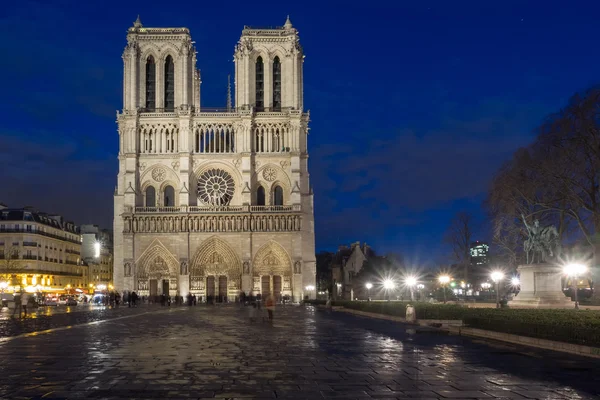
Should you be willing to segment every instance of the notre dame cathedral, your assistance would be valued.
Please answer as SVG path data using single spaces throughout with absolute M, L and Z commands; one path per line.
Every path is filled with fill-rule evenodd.
M 212 298 L 231 301 L 241 294 L 290 296 L 297 301 L 306 296 L 315 298 L 315 260 L 313 195 L 309 181 L 307 143 L 309 115 L 303 109 L 303 53 L 298 34 L 288 18 L 283 26 L 275 28 L 244 27 L 234 52 L 235 72 L 235 103 L 221 109 L 203 109 L 201 105 L 201 75 L 196 66 L 197 53 L 188 28 L 152 28 L 143 26 L 139 18 L 127 32 L 127 44 L 122 57 L 124 64 L 123 110 L 117 114 L 119 138 L 119 170 L 114 197 L 114 285 L 117 290 L 136 291 L 140 296 L 165 294 L 186 296 L 189 292 L 204 300 Z

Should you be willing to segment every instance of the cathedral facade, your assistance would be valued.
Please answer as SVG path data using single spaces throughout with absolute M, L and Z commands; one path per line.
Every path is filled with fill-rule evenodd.
M 292 297 L 296 301 L 308 296 L 313 299 L 316 272 L 314 236 L 313 193 L 309 184 L 307 142 L 309 115 L 303 111 L 303 54 L 297 31 L 288 19 L 283 27 L 268 29 L 245 27 L 234 51 L 235 73 L 235 107 L 230 103 L 223 109 L 202 109 L 200 99 L 201 78 L 196 66 L 196 51 L 188 28 L 147 28 L 138 19 L 127 33 L 127 45 L 122 56 L 124 63 L 123 110 L 117 114 L 119 141 L 119 172 L 114 198 L 114 285 L 117 290 L 135 291 L 140 295 L 180 295 L 195 294 L 202 299 L 233 300 L 242 293 Z

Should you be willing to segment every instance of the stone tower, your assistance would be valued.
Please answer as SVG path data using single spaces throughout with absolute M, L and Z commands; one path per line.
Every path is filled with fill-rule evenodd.
M 309 115 L 303 111 L 302 68 L 303 56 L 297 31 L 288 19 L 283 27 L 265 29 L 245 27 L 235 50 L 235 105 L 219 109 L 202 109 L 200 102 L 200 74 L 196 67 L 196 53 L 188 28 L 145 28 L 138 19 L 128 31 L 124 59 L 123 110 L 117 116 L 119 136 L 119 173 L 115 191 L 114 246 L 115 255 L 114 284 L 118 290 L 136 291 L 141 295 L 186 295 L 193 292 L 203 300 L 231 301 L 242 293 L 293 297 L 296 301 L 305 296 L 314 297 L 306 288 L 315 285 L 315 261 L 313 199 L 307 167 L 307 140 Z

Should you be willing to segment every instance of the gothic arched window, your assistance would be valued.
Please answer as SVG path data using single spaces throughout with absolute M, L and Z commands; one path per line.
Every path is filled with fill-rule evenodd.
M 259 206 L 264 206 L 265 204 L 265 189 L 261 186 L 259 186 L 257 190 L 257 199 L 256 204 Z
M 175 103 L 174 94 L 174 64 L 173 59 L 169 54 L 165 61 L 165 66 L 164 73 L 165 71 L 164 79 L 165 107 L 165 111 L 174 111 Z
M 164 198 L 163 205 L 166 207 L 171 207 L 175 206 L 174 202 L 175 198 L 175 194 L 174 189 L 173 187 L 169 185 L 164 190 Z
M 155 62 L 153 56 L 149 56 L 146 63 L 146 100 L 145 108 L 149 111 L 154 111 L 156 104 L 156 67 Z
M 274 190 L 273 191 L 273 205 L 279 206 L 283 205 L 283 189 L 280 187 L 282 186 L 275 186 Z
M 264 111 L 264 66 L 262 57 L 259 56 L 256 61 L 256 69 L 255 67 L 256 74 L 255 78 L 256 94 L 256 111 Z
M 275 57 L 273 64 L 273 111 L 281 111 L 281 65 L 279 57 Z
M 145 190 L 145 202 L 146 207 L 155 207 L 156 205 L 156 192 L 154 187 L 150 186 Z

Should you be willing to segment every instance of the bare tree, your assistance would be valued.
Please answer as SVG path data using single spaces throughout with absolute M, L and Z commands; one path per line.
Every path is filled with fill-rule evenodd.
M 18 270 L 19 266 L 19 260 L 20 250 L 18 246 L 11 245 L 13 246 L 6 246 L 3 253 L 1 253 L 2 257 L 0 257 L 0 273 L 8 276 L 11 280 L 11 281 L 15 279 L 14 273 Z M 14 284 L 14 282 L 11 283 Z
M 473 238 L 474 220 L 471 214 L 461 211 L 454 216 L 448 229 L 445 236 L 445 241 L 452 246 L 453 256 L 460 271 L 462 271 L 463 279 L 468 280 L 469 278 L 470 254 L 470 248 Z
M 557 226 L 560 237 L 570 237 L 576 241 L 581 238 L 595 256 L 592 269 L 599 276 L 600 236 L 600 88 L 593 88 L 580 95 L 575 95 L 564 109 L 548 118 L 541 126 L 536 140 L 529 146 L 516 152 L 514 158 L 503 167 L 495 178 L 487 200 L 488 206 L 493 218 L 495 231 L 495 242 L 512 254 L 515 261 L 519 259 L 520 251 L 517 246 L 524 238 L 523 226 L 517 219 L 520 214 Z M 595 295 L 600 295 L 600 291 L 595 291 Z

